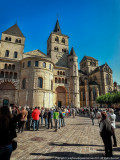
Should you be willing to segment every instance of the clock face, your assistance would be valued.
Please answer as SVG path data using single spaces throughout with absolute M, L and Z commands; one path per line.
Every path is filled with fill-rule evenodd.
M 62 53 L 57 53 L 57 56 L 56 54 L 57 59 L 61 59 L 63 55 Z

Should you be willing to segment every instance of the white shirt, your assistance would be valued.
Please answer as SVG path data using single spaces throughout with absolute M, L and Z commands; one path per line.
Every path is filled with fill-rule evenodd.
M 112 124 L 113 128 L 116 128 L 115 122 L 116 118 L 116 115 L 114 113 L 110 113 L 109 112 L 108 117 L 111 122 L 111 126 Z

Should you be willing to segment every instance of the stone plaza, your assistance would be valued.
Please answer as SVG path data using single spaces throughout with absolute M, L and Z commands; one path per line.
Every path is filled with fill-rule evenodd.
M 44 126 L 40 127 L 39 131 L 24 131 L 23 133 L 19 133 L 17 138 L 16 139 L 18 143 L 18 148 L 12 154 L 11 160 L 37 160 L 52 159 L 50 160 L 57 159 L 65 159 L 63 160 L 72 159 L 86 159 L 84 160 L 91 159 L 91 160 L 98 159 L 108 159 L 108 158 L 103 157 L 104 151 L 104 146 L 101 138 L 99 132 L 99 128 L 97 119 L 95 119 L 95 125 L 93 126 L 90 117 L 76 116 L 74 119 L 71 115 L 71 117 L 65 118 L 65 120 L 66 126 L 61 128 L 56 132 L 54 132 L 54 129 L 46 129 Z M 113 157 L 109 159 L 114 159 L 112 160 L 120 159 L 120 115 L 117 116 L 116 125 L 116 134 L 118 146 L 115 148 L 113 148 Z

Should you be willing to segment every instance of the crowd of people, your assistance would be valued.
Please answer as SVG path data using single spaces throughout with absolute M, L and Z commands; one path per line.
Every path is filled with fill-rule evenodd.
M 14 105 L 15 106 L 11 107 L 4 106 L 0 108 L 0 160 L 9 160 L 12 152 L 13 150 L 13 145 L 12 143 L 14 138 L 18 137 L 17 136 L 16 132 L 21 133 L 25 130 L 29 130 L 38 131 L 41 127 L 45 127 L 46 129 L 50 129 L 54 128 L 55 130 L 53 131 L 57 132 L 58 129 L 65 126 L 65 117 L 73 116 L 74 119 L 76 115 L 83 116 L 88 116 L 91 118 L 93 126 L 95 124 L 94 119 L 97 118 L 100 129 L 100 134 L 102 138 L 105 148 L 105 156 L 110 157 L 112 157 L 112 141 L 111 136 L 113 137 L 114 147 L 117 147 L 117 142 L 115 134 L 115 127 L 116 129 L 115 122 L 116 116 L 113 109 L 110 109 L 106 111 L 102 111 L 97 108 L 90 108 L 86 107 L 80 108 L 76 108 L 72 107 L 72 108 L 68 107 L 64 107 L 60 108 L 56 107 L 48 109 L 49 108 L 43 108 L 37 107 L 33 108 L 29 108 L 29 106 L 21 107 L 17 107 Z

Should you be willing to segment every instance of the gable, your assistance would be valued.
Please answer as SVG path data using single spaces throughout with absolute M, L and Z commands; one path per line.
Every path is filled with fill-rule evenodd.
M 48 56 L 39 50 L 35 50 L 33 51 L 27 52 L 23 54 L 23 58 L 30 57 L 39 56 L 40 57 L 44 57 L 42 58 L 48 57 Z

